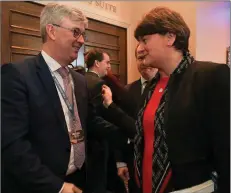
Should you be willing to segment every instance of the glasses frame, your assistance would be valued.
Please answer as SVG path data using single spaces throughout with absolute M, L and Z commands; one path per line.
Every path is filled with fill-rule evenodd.
M 71 31 L 73 33 L 73 37 L 77 39 L 82 35 L 83 39 L 86 40 L 86 36 L 85 32 L 80 32 L 82 31 L 78 28 L 75 28 L 73 29 L 61 26 L 57 24 L 52 24 L 53 26 L 65 29 Z

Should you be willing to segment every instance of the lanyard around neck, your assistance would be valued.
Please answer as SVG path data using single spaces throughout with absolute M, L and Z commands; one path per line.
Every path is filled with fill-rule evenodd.
M 65 93 L 65 92 L 59 82 L 54 73 L 50 70 L 51 72 L 51 74 L 54 80 L 56 85 L 62 96 L 62 97 L 64 100 L 68 108 L 68 109 L 72 115 L 73 117 L 74 115 L 74 96 L 73 87 L 72 90 L 72 104 L 70 103 L 66 94 Z

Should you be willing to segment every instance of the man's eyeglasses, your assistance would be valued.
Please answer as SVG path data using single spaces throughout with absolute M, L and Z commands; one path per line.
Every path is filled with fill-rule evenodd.
M 68 30 L 72 32 L 74 37 L 77 39 L 82 35 L 84 40 L 86 40 L 86 37 L 85 32 L 80 32 L 82 31 L 78 28 L 74 28 L 74 29 L 64 27 L 57 24 L 51 24 L 54 26 Z

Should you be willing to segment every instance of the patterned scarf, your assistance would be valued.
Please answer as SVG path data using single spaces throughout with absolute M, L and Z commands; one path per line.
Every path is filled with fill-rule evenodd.
M 154 148 L 152 167 L 153 172 L 152 177 L 152 193 L 159 193 L 160 189 L 167 174 L 171 167 L 170 162 L 168 156 L 168 146 L 166 142 L 166 133 L 164 127 L 164 121 L 165 105 L 168 101 L 168 92 L 169 82 L 164 91 L 163 95 L 161 99 L 155 115 L 155 123 L 154 127 L 155 137 L 153 146 Z M 134 139 L 134 147 L 135 165 L 140 183 L 142 188 L 142 161 L 144 148 L 143 119 L 144 111 L 151 97 L 160 78 L 159 72 L 149 85 L 149 90 L 144 100 L 144 103 L 140 110 L 139 109 L 138 116 L 136 122 L 136 127 L 137 133 Z M 173 76 L 182 72 L 194 61 L 194 58 L 187 52 L 178 66 L 171 75 L 170 78 Z

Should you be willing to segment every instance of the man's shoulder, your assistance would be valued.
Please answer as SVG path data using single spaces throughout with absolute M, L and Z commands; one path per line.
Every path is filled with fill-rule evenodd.
M 139 87 L 141 83 L 141 80 L 139 79 L 126 85 L 125 88 L 129 90 L 132 89 Z
M 75 84 L 78 84 L 80 86 L 86 87 L 87 83 L 85 76 L 77 72 L 72 69 L 70 69 L 71 74 L 73 79 L 74 79 Z
M 3 64 L 2 65 L 1 69 L 4 71 L 2 72 L 6 72 L 10 70 L 16 71 L 21 74 L 25 75 L 29 73 L 31 69 L 35 68 L 35 65 L 37 61 L 39 56 L 31 56 L 33 57 L 28 57 L 23 60 L 15 62 L 11 62 Z
M 141 84 L 141 79 L 140 78 L 135 81 L 129 84 L 133 85 L 137 85 Z
M 85 76 L 88 77 L 93 77 L 97 79 L 101 79 L 98 75 L 92 72 L 89 72 L 89 71 L 85 73 Z
M 104 84 L 105 81 L 99 77 L 90 72 L 86 72 L 85 75 L 86 79 L 88 84 L 93 84 L 91 83 L 96 84 Z
M 71 71 L 72 76 L 76 76 L 74 77 L 80 80 L 85 81 L 85 76 L 77 72 L 70 68 L 70 73 Z

